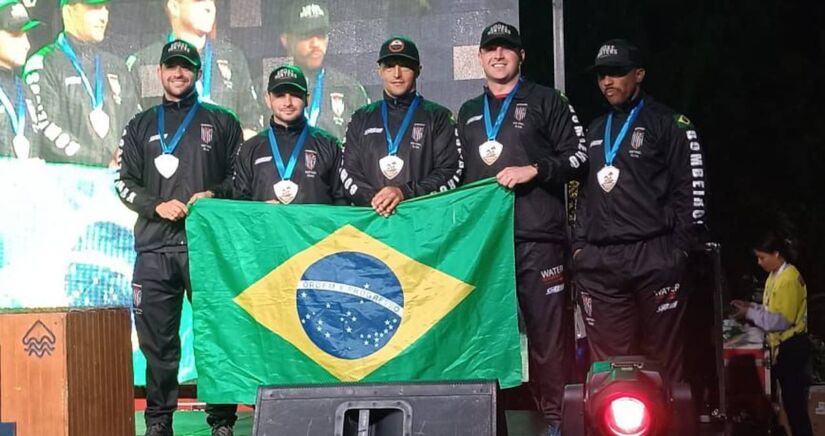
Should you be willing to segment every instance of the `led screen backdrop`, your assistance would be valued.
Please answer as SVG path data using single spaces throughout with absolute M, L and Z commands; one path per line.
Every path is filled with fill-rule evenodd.
M 260 130 L 268 117 L 262 98 L 263 83 L 270 70 L 285 62 L 320 64 L 326 73 L 319 125 L 342 137 L 350 114 L 362 104 L 382 97 L 375 61 L 380 44 L 391 34 L 407 35 L 417 43 L 424 66 L 418 88 L 423 95 L 457 111 L 462 102 L 481 92 L 481 71 L 476 57 L 481 29 L 496 20 L 518 24 L 518 0 L 333 0 L 325 3 L 284 0 L 169 0 L 113 0 L 109 5 L 103 41 L 88 45 L 67 37 L 94 83 L 94 61 L 100 59 L 106 123 L 90 115 L 96 101 L 59 46 L 39 48 L 55 41 L 64 24 L 56 0 L 24 0 L 32 15 L 45 23 L 28 33 L 32 45 L 26 80 L 26 107 L 30 125 L 28 149 L 11 146 L 8 111 L 0 111 L 0 155 L 0 204 L 0 308 L 111 306 L 130 306 L 135 215 L 121 204 L 114 191 L 120 130 L 133 114 L 158 102 L 162 91 L 155 76 L 161 45 L 168 40 L 171 29 L 207 29 L 211 58 L 210 100 L 233 109 L 249 132 Z M 183 320 L 184 350 L 180 379 L 196 378 L 191 355 L 191 322 Z M 143 364 L 134 339 L 136 384 L 143 384 Z M 317 71 L 307 74 L 312 88 L 318 80 Z M 70 25 L 83 30 L 84 23 L 75 21 Z M 34 159 L 14 159 L 23 152 Z M 306 43 L 314 35 L 322 42 Z

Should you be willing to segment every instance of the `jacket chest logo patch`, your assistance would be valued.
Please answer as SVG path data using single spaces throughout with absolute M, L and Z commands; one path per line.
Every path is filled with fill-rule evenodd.
M 118 74 L 107 74 L 107 78 L 112 92 L 114 102 L 118 105 L 122 104 L 122 90 Z
M 514 121 L 513 126 L 518 129 L 523 129 L 525 125 L 523 121 L 525 120 L 528 112 L 528 103 L 517 103 L 514 109 Z
M 201 142 L 202 142 L 201 146 L 204 151 L 211 151 L 212 146 L 211 144 L 213 137 L 214 129 L 212 125 L 208 124 L 201 124 Z
M 228 88 L 231 88 L 232 72 L 228 60 L 218 59 L 220 60 L 216 60 L 216 64 L 221 75 Z
M 304 160 L 305 166 L 307 171 L 314 171 L 317 163 L 317 152 L 313 150 L 304 150 Z
M 342 117 L 345 110 L 344 93 L 329 93 L 330 98 L 331 106 L 333 113 L 335 117 Z
M 639 158 L 642 153 L 641 148 L 644 142 L 645 136 L 645 127 L 636 127 L 633 132 L 631 139 L 631 148 L 629 151 L 630 156 L 635 158 Z
M 413 127 L 411 137 L 414 142 L 419 142 L 423 139 L 424 135 L 425 128 L 425 124 L 416 123 Z

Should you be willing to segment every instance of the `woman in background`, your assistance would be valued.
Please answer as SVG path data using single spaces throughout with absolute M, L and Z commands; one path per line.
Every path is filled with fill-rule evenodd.
M 786 412 L 793 436 L 812 436 L 812 429 L 807 410 L 807 394 L 810 377 L 810 345 L 807 333 L 807 291 L 805 283 L 798 270 L 789 262 L 795 260 L 795 251 L 790 239 L 771 232 L 766 235 L 754 249 L 757 262 L 769 275 L 766 281 L 762 305 L 735 299 L 730 303 L 735 307 L 734 318 L 746 318 L 767 333 L 767 338 L 771 351 L 773 366 L 781 388 L 782 403 Z

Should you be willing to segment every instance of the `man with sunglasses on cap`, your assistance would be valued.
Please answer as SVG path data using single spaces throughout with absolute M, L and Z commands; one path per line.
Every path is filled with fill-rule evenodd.
M 646 94 L 641 86 L 646 74 L 638 48 L 626 40 L 616 39 L 605 42 L 599 50 L 593 66 L 600 90 L 610 106 L 608 113 L 591 123 L 586 137 L 591 161 L 588 175 L 580 191 L 579 208 L 574 234 L 574 284 L 578 292 L 591 351 L 595 360 L 604 360 L 609 356 L 644 355 L 659 361 L 673 382 L 682 379 L 683 347 L 680 330 L 686 298 L 681 282 L 687 255 L 705 223 L 705 184 L 702 152 L 696 129 L 685 116 L 675 112 Z
M 355 110 L 370 102 L 362 85 L 353 77 L 325 64 L 329 40 L 330 20 L 328 7 L 324 2 L 316 1 L 297 0 L 291 2 L 284 11 L 278 8 L 277 13 L 281 18 L 283 31 L 280 35 L 280 41 L 295 64 L 305 72 L 309 84 L 306 116 L 311 126 L 324 129 L 340 140 L 345 136 L 347 124 Z
M 463 164 L 455 133 L 455 124 L 450 111 L 444 107 L 422 97 L 416 90 L 416 81 L 421 71 L 418 49 L 412 41 L 403 36 L 394 36 L 385 41 L 380 48 L 378 74 L 383 81 L 384 91 L 383 99 L 358 109 L 351 119 L 347 130 L 343 161 L 340 175 L 347 197 L 355 206 L 371 206 L 380 216 L 389 217 L 401 201 L 431 193 L 455 189 L 461 181 Z
M 27 9 L 17 0 L 0 0 L 0 103 L 3 109 L 0 113 L 0 157 L 15 157 L 24 159 L 33 155 L 31 145 L 32 137 L 31 118 L 26 104 L 32 105 L 30 96 L 20 77 L 22 68 L 31 47 L 27 35 L 28 31 L 38 26 L 40 22 L 30 18 Z
M 262 126 L 260 116 L 262 112 L 256 91 L 252 84 L 248 63 L 242 50 L 231 43 L 215 38 L 213 32 L 217 16 L 218 0 L 164 0 L 165 10 L 170 26 L 170 32 L 165 40 L 155 42 L 127 58 L 126 64 L 140 87 L 142 107 L 146 108 L 159 104 L 163 91 L 158 89 L 154 80 L 155 61 L 158 57 L 164 44 L 175 39 L 182 39 L 194 45 L 198 50 L 203 61 L 202 77 L 197 82 L 198 91 L 201 101 L 212 103 L 227 107 L 238 115 L 244 130 L 245 137 L 252 137 Z
M 25 80 L 32 93 L 37 113 L 36 130 L 40 131 L 37 148 L 39 157 L 49 161 L 102 165 L 113 165 L 122 127 L 140 109 L 135 86 L 122 61 L 116 56 L 101 49 L 100 43 L 104 40 L 109 20 L 109 0 L 59 0 L 64 29 L 52 43 L 38 50 L 26 63 Z
M 568 325 L 571 320 L 565 308 L 570 295 L 566 288 L 565 260 L 568 254 L 568 234 L 566 222 L 565 183 L 579 177 L 586 168 L 587 160 L 583 131 L 573 108 L 559 91 L 521 79 L 520 68 L 525 56 L 517 27 L 498 21 L 483 30 L 479 47 L 479 60 L 485 75 L 486 85 L 483 94 L 462 104 L 458 118 L 458 135 L 465 152 L 465 183 L 491 177 L 515 192 L 515 238 L 518 298 L 528 335 L 531 388 L 538 407 L 552 431 L 557 431 L 561 418 L 561 405 L 565 380 L 566 335 L 572 334 Z
M 304 113 L 307 97 L 307 81 L 301 69 L 292 65 L 284 65 L 272 71 L 269 77 L 266 98 L 267 105 L 271 111 L 270 127 L 241 145 L 236 161 L 235 186 L 235 198 L 283 204 L 302 204 L 306 203 L 325 204 L 344 203 L 338 172 L 341 154 L 339 141 L 323 129 L 310 126 Z
M 135 116 L 126 127 L 123 133 L 120 174 L 115 186 L 123 203 L 138 214 L 135 230 L 135 248 L 138 253 L 133 274 L 134 314 L 140 348 L 146 358 L 146 436 L 172 436 L 172 416 L 177 406 L 178 386 L 177 377 L 180 354 L 180 339 L 178 333 L 184 291 L 191 298 L 187 245 L 184 223 L 192 203 L 201 198 L 231 198 L 234 155 L 242 139 L 242 130 L 236 116 L 222 107 L 200 101 L 195 84 L 201 73 L 202 64 L 197 49 L 188 42 L 176 40 L 166 44 L 162 50 L 157 74 L 165 93 L 162 103 Z M 207 421 L 212 427 L 212 436 L 232 436 L 236 405 L 207 405 Z

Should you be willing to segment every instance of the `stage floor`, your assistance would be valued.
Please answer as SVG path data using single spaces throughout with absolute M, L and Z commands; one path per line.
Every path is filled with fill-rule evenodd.
M 529 411 L 506 411 L 509 436 L 546 436 L 540 417 L 537 413 Z M 206 422 L 206 413 L 201 411 L 179 411 L 174 415 L 174 431 L 176 436 L 210 436 L 210 430 Z M 253 416 L 251 412 L 239 412 L 239 418 L 235 427 L 235 436 L 252 436 Z M 145 433 L 144 419 L 142 411 L 135 414 L 136 428 L 136 435 L 141 436 Z

